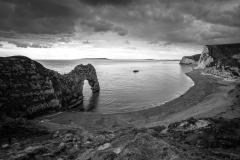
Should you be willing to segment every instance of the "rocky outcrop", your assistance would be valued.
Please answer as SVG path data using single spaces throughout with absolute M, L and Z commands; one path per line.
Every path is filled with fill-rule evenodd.
M 240 128 L 240 119 L 238 118 L 233 119 L 215 118 L 205 118 L 199 119 L 192 118 L 179 122 L 173 123 L 169 125 L 167 131 L 170 135 L 169 136 L 175 137 L 174 139 L 185 143 L 205 148 L 234 149 L 239 147 L 240 141 L 240 133 L 239 135 L 238 131 Z
M 63 110 L 80 104 L 83 100 L 83 96 L 82 92 L 84 83 L 84 80 L 88 80 L 89 84 L 92 88 L 92 92 L 97 92 L 100 88 L 95 69 L 91 64 L 85 65 L 79 65 L 74 68 L 74 70 L 67 74 L 62 75 L 52 70 L 44 68 L 40 63 L 23 56 L 14 56 L 12 57 L 0 57 L 0 111 L 10 117 L 26 117 L 31 118 L 41 114 L 46 114 L 46 112 Z
M 193 64 L 197 64 L 201 55 L 202 54 L 195 54 L 197 55 L 189 56 L 185 56 L 181 59 L 180 64 L 186 65 Z
M 199 60 L 198 67 L 204 69 L 202 73 L 215 75 L 229 80 L 239 80 L 240 78 L 240 44 L 224 44 L 220 45 L 205 45 L 203 51 Z
M 0 146 L 0 159 L 9 159 L 18 160 L 23 159 L 28 160 L 37 159 L 35 160 L 50 159 L 62 159 L 66 160 L 70 159 L 81 160 L 104 160 L 108 159 L 117 160 L 123 160 L 127 159 L 136 160 L 145 159 L 143 160 L 175 159 L 187 160 L 198 159 L 212 159 L 217 160 L 236 159 L 240 159 L 240 154 L 239 150 L 240 138 L 239 132 L 240 126 L 240 119 L 209 118 L 201 119 L 191 118 L 183 121 L 170 124 L 168 127 L 157 126 L 150 128 L 137 128 L 129 127 L 110 130 L 102 130 L 91 132 L 85 130 L 79 127 L 72 128 L 61 125 L 63 127 L 51 132 L 43 127 L 26 121 L 16 120 L 4 124 L 0 129 L 0 139 L 2 143 Z M 12 143 L 8 142 L 9 137 L 12 137 Z

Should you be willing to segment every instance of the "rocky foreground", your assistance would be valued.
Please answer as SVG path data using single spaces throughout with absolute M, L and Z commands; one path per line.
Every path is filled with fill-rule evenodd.
M 218 118 L 213 118 L 197 119 L 191 118 L 186 120 L 172 124 L 167 127 L 162 126 L 138 129 L 133 127 L 123 128 L 111 131 L 105 131 L 89 132 L 79 127 L 68 129 L 60 129 L 56 131 L 49 131 L 42 127 L 22 119 L 14 120 L 10 119 L 4 123 L 0 130 L 1 135 L 1 140 L 3 148 L 0 149 L 0 159 L 27 160 L 49 160 L 53 159 L 60 160 L 72 159 L 79 160 L 104 160 L 109 159 L 123 160 L 127 159 L 146 160 L 169 159 L 174 160 L 191 159 L 209 159 L 213 160 L 228 159 L 240 159 L 240 118 L 229 120 Z

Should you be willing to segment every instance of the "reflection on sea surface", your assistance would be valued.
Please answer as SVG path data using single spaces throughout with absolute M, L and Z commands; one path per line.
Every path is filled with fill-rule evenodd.
M 83 106 L 85 111 L 94 111 L 94 108 L 95 110 L 98 105 L 99 101 L 100 90 L 99 92 L 93 93 L 91 97 L 90 97 L 88 101 L 84 102 L 86 104 Z

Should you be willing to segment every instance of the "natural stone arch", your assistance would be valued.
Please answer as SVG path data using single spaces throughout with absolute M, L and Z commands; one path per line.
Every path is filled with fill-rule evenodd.
M 89 83 L 89 81 L 87 79 L 83 81 L 83 95 L 86 96 L 85 94 L 89 93 L 88 94 L 94 93 L 96 92 L 92 92 L 92 87 Z M 89 94 L 89 96 L 90 96 L 90 95 Z
M 39 63 L 27 57 L 21 56 L 15 56 L 11 57 L 0 57 L 0 118 L 2 113 L 7 115 L 7 116 L 16 118 L 19 117 L 26 117 L 33 118 L 41 114 L 45 114 L 49 112 L 63 110 L 76 106 L 82 103 L 83 99 L 82 91 L 83 91 L 84 80 L 88 80 L 90 87 L 91 85 L 92 92 L 96 92 L 100 90 L 99 84 L 95 68 L 91 64 L 85 65 L 79 65 L 74 68 L 70 73 L 62 75 L 55 71 L 46 68 Z
M 101 89 L 100 88 L 98 80 L 96 71 L 94 67 L 90 64 L 89 64 L 85 66 L 83 65 L 80 65 L 84 68 L 85 67 L 85 75 L 86 75 L 85 77 L 91 87 L 93 93 L 97 92 Z
M 69 73 L 64 75 L 64 79 L 66 79 L 68 88 L 70 88 L 72 96 L 71 98 L 67 100 L 68 106 L 70 108 L 82 103 L 83 99 L 83 90 L 84 80 L 87 80 L 89 85 L 91 86 L 91 89 L 93 93 L 97 92 L 101 89 L 100 88 L 96 72 L 95 68 L 90 64 L 84 65 L 82 64 L 77 66 Z
M 87 80 L 89 85 L 90 85 L 93 93 L 94 93 L 100 90 L 100 88 L 96 72 L 95 68 L 90 64 L 84 65 L 82 64 L 75 67 L 74 70 L 64 76 L 69 79 L 69 78 L 74 82 L 74 86 L 73 87 L 78 90 L 77 92 L 81 91 L 81 93 L 82 93 L 84 82 L 84 80 Z

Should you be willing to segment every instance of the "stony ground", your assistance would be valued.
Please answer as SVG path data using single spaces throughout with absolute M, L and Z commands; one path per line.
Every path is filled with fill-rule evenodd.
M 0 159 L 29 160 L 46 160 L 50 159 L 63 160 L 67 159 L 86 160 L 109 160 L 113 159 L 122 160 L 128 159 L 135 160 L 141 160 L 169 159 L 173 160 L 188 159 L 210 159 L 214 160 L 225 159 L 240 159 L 240 119 L 236 119 L 230 120 L 218 118 L 219 119 L 197 119 L 191 118 L 181 122 L 174 123 L 168 126 L 168 128 L 161 126 L 150 128 L 137 129 L 132 127 L 123 128 L 112 131 L 107 131 L 101 130 L 93 132 L 89 132 L 81 128 L 69 129 L 60 129 L 56 131 L 49 131 L 45 128 L 36 125 L 23 119 L 19 120 L 9 120 L 1 125 L 0 134 L 9 133 L 1 137 Z

